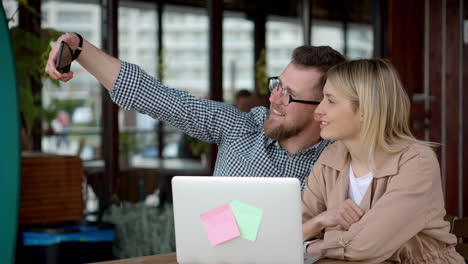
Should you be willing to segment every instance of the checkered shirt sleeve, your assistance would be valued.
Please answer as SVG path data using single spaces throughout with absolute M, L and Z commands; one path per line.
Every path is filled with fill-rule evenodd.
M 229 140 L 230 136 L 245 132 L 249 129 L 258 125 L 247 115 L 237 110 L 234 106 L 227 104 L 204 99 L 197 98 L 186 92 L 176 89 L 166 87 L 153 77 L 150 76 L 142 70 L 136 65 L 124 62 L 122 61 L 121 72 L 110 94 L 113 101 L 125 110 L 133 109 L 143 114 L 147 114 L 156 119 L 160 119 L 181 130 L 191 136 L 210 143 L 220 144 L 224 141 Z
M 264 107 L 256 107 L 248 113 L 241 112 L 234 107 L 228 104 L 197 98 L 183 91 L 166 87 L 135 65 L 122 62 L 121 71 L 110 94 L 113 101 L 124 109 L 134 109 L 143 114 L 147 114 L 156 119 L 162 120 L 192 136 L 207 142 L 218 144 L 218 154 L 213 175 L 217 176 L 292 177 L 299 179 L 303 189 L 313 165 L 325 147 L 333 142 L 324 139 L 315 145 L 291 155 L 282 148 L 279 143 L 266 137 L 263 128 L 263 123 L 268 113 L 268 109 Z

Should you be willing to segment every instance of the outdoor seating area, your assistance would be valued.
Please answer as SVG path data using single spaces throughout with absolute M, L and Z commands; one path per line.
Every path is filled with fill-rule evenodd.
M 344 190 L 343 203 L 351 200 L 362 209 L 353 211 L 353 224 L 358 223 L 370 209 L 379 208 L 377 200 L 394 193 L 409 199 L 430 191 L 426 197 L 431 206 L 434 231 L 399 239 L 404 226 L 394 230 L 395 238 L 414 246 L 434 234 L 440 235 L 441 240 L 428 246 L 454 242 L 451 248 L 468 263 L 468 123 L 468 108 L 465 103 L 468 93 L 468 4 L 463 0 L 332 0 L 107 0 L 0 0 L 0 79 L 4 84 L 0 90 L 2 119 L 5 124 L 0 131 L 3 146 L 0 152 L 0 220 L 0 263 L 33 264 L 90 263 L 113 264 L 186 263 L 177 250 L 173 179 L 177 176 L 287 177 L 298 178 L 303 228 L 310 222 L 316 224 L 300 238 L 304 254 L 325 254 L 310 263 L 371 263 L 367 261 L 350 261 L 353 257 L 392 263 L 413 249 L 397 250 L 381 259 L 376 255 L 362 256 L 374 245 L 363 243 L 367 250 L 359 251 L 353 240 L 361 234 L 340 222 L 326 225 L 314 221 L 321 215 L 314 211 L 342 208 L 330 195 L 331 169 L 356 178 L 371 176 L 357 202 L 353 196 L 351 183 L 336 186 Z M 370 109 L 372 121 L 364 124 L 364 115 L 340 115 L 340 99 L 341 86 L 346 86 L 345 76 L 352 70 L 339 70 L 341 66 L 353 61 L 388 66 L 397 73 L 367 87 L 375 88 L 365 96 L 385 97 L 375 86 L 392 81 L 395 92 L 401 86 L 409 107 L 399 98 L 367 107 L 362 105 L 358 77 L 352 81 L 356 95 L 352 109 Z M 341 164 L 341 142 L 361 137 L 339 137 L 355 128 L 369 131 L 364 145 L 370 149 L 384 143 L 388 155 L 366 149 L 369 170 L 363 169 L 346 145 L 346 163 Z M 434 149 L 414 167 L 405 167 L 424 151 L 419 148 L 415 153 L 390 146 L 398 136 Z M 327 62 L 311 64 L 318 77 L 305 78 L 309 65 L 299 56 L 311 46 L 326 50 L 323 56 L 314 51 L 314 59 Z M 419 169 L 436 178 L 426 185 L 418 182 Z M 239 231 L 219 243 L 244 236 L 245 230 L 238 221 Z M 403 183 L 397 182 L 399 173 L 409 173 L 415 177 Z M 407 113 L 408 130 L 397 120 L 402 112 Z M 66 57 L 69 53 L 69 73 L 58 66 Z M 359 119 L 359 126 L 340 129 L 338 125 L 350 124 Z M 213 249 L 219 244 L 212 243 L 207 224 L 202 222 Z M 395 107 L 395 113 L 386 110 L 376 111 L 373 107 Z M 381 165 L 380 153 L 393 163 Z M 262 219 L 273 218 L 264 206 Z M 383 72 L 376 66 L 366 77 Z M 398 200 L 407 211 L 412 202 Z M 223 213 L 224 220 L 216 223 L 225 228 L 227 216 Z M 427 213 L 421 204 L 414 212 Z M 425 168 L 426 164 L 438 169 L 433 173 Z M 392 207 L 392 217 L 399 218 L 398 211 Z M 336 144 L 334 155 L 325 151 Z M 404 132 L 394 134 L 393 125 Z M 446 222 L 435 222 L 435 214 Z M 312 88 L 296 88 L 316 83 Z M 231 208 L 230 217 L 239 213 Z M 375 132 L 385 136 L 369 136 Z M 430 248 L 436 256 L 438 248 Z M 223 194 L 214 190 L 212 196 Z M 383 125 L 380 130 L 371 125 Z M 249 219 L 250 229 L 255 221 Z

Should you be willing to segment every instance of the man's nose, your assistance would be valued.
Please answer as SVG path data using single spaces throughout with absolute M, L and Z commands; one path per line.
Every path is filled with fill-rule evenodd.
M 271 104 L 272 103 L 279 105 L 281 104 L 281 100 L 280 93 L 276 92 L 274 91 L 276 90 L 272 90 L 270 94 L 269 100 Z

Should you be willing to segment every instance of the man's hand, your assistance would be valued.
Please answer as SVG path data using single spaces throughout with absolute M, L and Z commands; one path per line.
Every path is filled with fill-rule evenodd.
M 348 199 L 341 204 L 338 208 L 334 209 L 328 210 L 318 215 L 319 221 L 323 226 L 328 227 L 333 227 L 339 225 L 345 230 L 349 230 L 351 225 L 359 221 L 366 212 L 358 206 L 354 201 Z
M 50 51 L 48 59 L 45 70 L 52 78 L 65 82 L 66 82 L 73 78 L 73 72 L 61 73 L 55 68 L 61 41 L 64 41 L 72 50 L 76 50 L 79 44 L 79 39 L 77 35 L 73 33 L 65 33 L 57 39 L 55 44 Z

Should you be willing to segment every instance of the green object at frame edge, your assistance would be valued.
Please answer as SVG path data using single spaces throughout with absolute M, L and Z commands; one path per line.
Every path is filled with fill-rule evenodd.
M 0 97 L 2 101 L 0 104 L 0 120 L 1 124 L 0 133 L 1 146 L 0 151 L 0 263 L 13 263 L 17 228 L 19 198 L 20 178 L 20 132 L 19 111 L 15 65 L 9 31 L 2 2 L 0 1 L 0 79 L 1 83 L 0 88 Z

